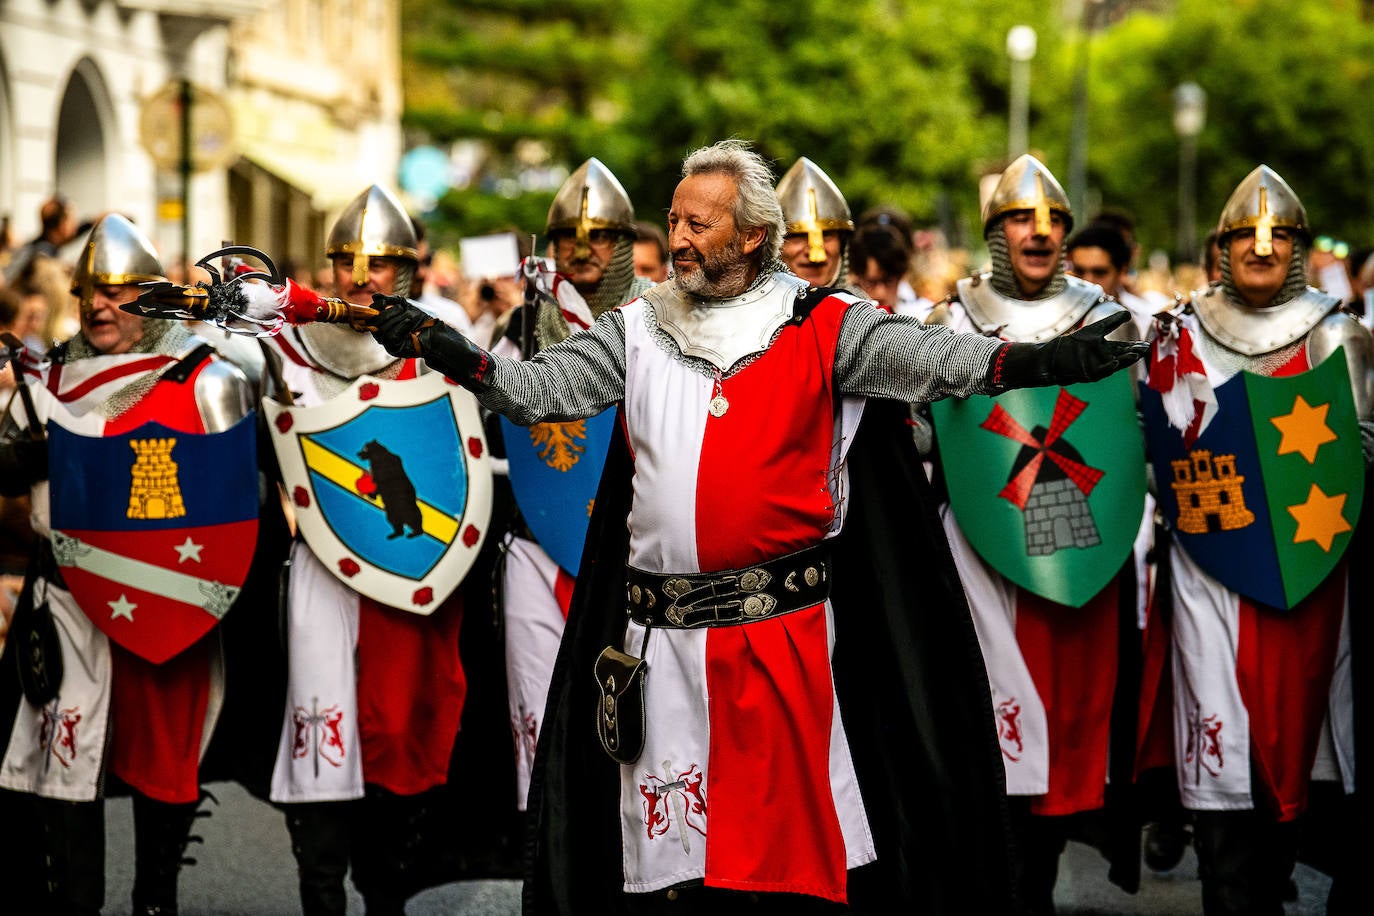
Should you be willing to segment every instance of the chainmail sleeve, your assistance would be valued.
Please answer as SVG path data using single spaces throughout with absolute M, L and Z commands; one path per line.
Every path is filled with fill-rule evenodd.
M 482 379 L 483 387 L 474 393 L 483 405 L 520 425 L 585 418 L 596 414 L 611 404 L 623 399 L 625 387 L 625 330 L 623 316 L 619 310 L 612 310 L 599 317 L 591 327 L 574 333 L 566 339 L 543 349 L 531 359 L 522 361 L 489 354 L 491 364 Z
M 927 326 L 913 316 L 891 315 L 875 309 L 871 303 L 861 302 L 849 307 L 842 320 L 835 359 L 836 380 L 841 393 L 916 402 L 934 401 L 949 395 L 966 396 L 985 392 L 990 366 L 1003 342 L 977 334 L 954 332 L 943 326 Z

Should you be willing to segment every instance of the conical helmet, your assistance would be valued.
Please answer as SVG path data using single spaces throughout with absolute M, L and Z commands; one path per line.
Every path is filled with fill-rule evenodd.
M 411 219 L 395 196 L 383 187 L 374 184 L 353 200 L 342 212 L 330 231 L 326 251 L 327 256 L 353 254 L 352 279 L 359 286 L 367 284 L 370 257 L 386 256 L 418 262 L 418 242 Z
M 811 262 L 824 262 L 823 233 L 827 230 L 853 231 L 855 227 L 848 204 L 836 185 L 822 169 L 804 155 L 787 171 L 777 185 L 776 193 L 783 211 L 787 234 L 805 233 L 808 237 L 808 257 Z
M 1218 237 L 1243 228 L 1255 228 L 1255 254 L 1265 256 L 1272 252 L 1272 230 L 1276 228 L 1294 229 L 1310 240 L 1310 230 L 1307 215 L 1301 202 L 1284 179 L 1266 165 L 1259 165 L 1234 190 L 1224 206 L 1218 225 Z
M 1051 211 L 1059 211 L 1066 219 L 1066 232 L 1072 227 L 1073 217 L 1069 201 L 1062 187 L 1045 165 L 1029 154 L 1022 154 L 1006 168 L 985 207 L 983 217 L 985 238 L 991 224 L 999 217 L 1009 212 L 1019 210 L 1035 210 L 1037 234 L 1048 235 L 1051 228 Z
M 590 231 L 597 229 L 609 229 L 631 234 L 635 232 L 635 219 L 633 206 L 628 195 L 614 174 L 594 156 L 581 165 L 561 186 L 548 212 L 546 232 L 571 229 L 575 231 L 578 243 L 584 245 L 588 242 Z
M 163 268 L 151 242 L 131 221 L 119 214 L 109 214 L 101 219 L 91 231 L 78 259 L 73 276 L 72 292 L 79 297 L 83 309 L 92 305 L 95 286 L 133 284 L 165 280 Z

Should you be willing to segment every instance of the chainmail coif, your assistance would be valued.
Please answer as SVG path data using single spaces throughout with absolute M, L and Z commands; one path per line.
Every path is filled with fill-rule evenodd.
M 1064 251 L 1061 243 L 1060 256 L 1055 267 L 1055 271 L 1045 288 L 1028 300 L 1018 287 L 1012 267 L 1009 252 L 1009 245 L 1006 237 L 1004 220 L 1000 217 L 988 233 L 987 242 L 992 264 L 990 283 L 996 291 L 1007 298 L 1028 301 L 1050 298 L 1062 292 L 1067 283 L 1064 273 Z
M 144 321 L 142 338 L 129 349 L 131 353 L 154 353 L 175 356 L 182 354 L 188 349 L 194 335 L 188 326 L 179 322 L 150 319 Z M 141 374 L 127 385 L 113 393 L 95 409 L 96 413 L 109 419 L 117 418 L 135 405 L 152 390 L 163 374 L 173 368 L 177 363 L 170 363 L 161 369 Z M 88 341 L 82 331 L 66 344 L 65 362 L 102 356 Z

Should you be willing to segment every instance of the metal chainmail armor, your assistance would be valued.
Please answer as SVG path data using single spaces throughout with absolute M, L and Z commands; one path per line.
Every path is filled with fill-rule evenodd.
M 841 325 L 835 357 L 835 377 L 838 389 L 849 394 L 908 401 L 930 400 L 933 386 L 924 380 L 904 385 L 902 369 L 922 361 L 931 366 L 931 374 L 978 379 L 956 394 L 965 395 L 982 392 L 982 377 L 1001 343 L 995 339 L 953 334 L 945 327 L 925 326 L 917 319 L 889 316 L 865 304 L 849 308 Z M 482 402 L 520 424 L 541 418 L 551 420 L 566 419 L 577 414 L 579 407 L 590 402 L 607 404 L 624 398 L 625 332 L 623 311 L 610 311 L 581 336 L 575 352 L 555 346 L 520 364 L 493 358 L 488 388 L 481 393 Z M 675 358 L 689 362 L 665 333 L 667 351 Z M 932 353 L 932 342 L 944 340 L 943 352 Z
M 987 242 L 992 264 L 990 282 L 996 291 L 1006 297 L 1025 301 L 1025 297 L 1018 288 L 1011 265 L 1007 240 L 1003 221 L 999 219 L 995 226 L 988 233 Z M 1061 245 L 1061 255 L 1054 274 L 1046 286 L 1033 300 L 1045 299 L 1059 294 L 1066 287 L 1063 264 L 1063 250 Z
M 649 281 L 634 274 L 633 255 L 634 239 L 632 235 L 622 233 L 617 242 L 613 256 L 587 305 L 594 319 L 608 311 L 635 299 L 653 284 Z M 561 312 L 546 305 L 539 309 L 535 332 L 538 345 L 542 349 L 566 339 L 572 331 Z
M 195 335 L 188 326 L 179 322 L 167 321 L 148 321 L 144 323 L 143 337 L 128 351 L 134 353 L 154 353 L 175 356 L 184 353 Z M 171 363 L 159 370 L 145 373 L 111 395 L 95 409 L 98 414 L 108 419 L 115 419 L 134 406 L 153 389 L 164 374 L 177 364 Z M 82 333 L 78 333 L 66 344 L 65 361 L 70 362 L 104 355 L 93 349 Z
M 1288 362 L 1296 350 L 1304 346 L 1305 341 L 1301 339 L 1289 345 L 1268 353 L 1249 356 L 1235 352 L 1223 346 L 1209 346 L 1208 354 L 1220 370 L 1229 375 L 1241 370 L 1267 375 Z M 1302 295 L 1307 288 L 1305 247 L 1300 241 L 1295 239 L 1287 277 L 1271 304 L 1281 304 Z M 1229 246 L 1221 246 L 1219 266 L 1222 274 L 1220 284 L 1229 301 L 1240 307 L 1246 307 L 1236 291 L 1231 273 Z

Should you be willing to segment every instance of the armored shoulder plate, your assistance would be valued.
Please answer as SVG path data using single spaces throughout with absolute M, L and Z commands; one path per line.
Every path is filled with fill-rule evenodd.
M 1077 326 L 1092 308 L 1106 298 L 1100 286 L 1067 275 L 1065 288 L 1055 296 L 1036 300 L 1011 299 L 1002 295 L 991 285 L 989 273 L 978 277 L 961 279 L 957 284 L 958 295 L 975 327 L 982 333 L 1018 342 L 1041 343 L 1052 339 Z
M 1207 333 L 1229 349 L 1246 356 L 1255 356 L 1271 352 L 1302 339 L 1338 304 L 1338 298 L 1310 287 L 1301 295 L 1287 302 L 1257 309 L 1244 306 L 1229 299 L 1218 284 L 1194 295 L 1192 303 L 1200 323 Z
M 248 414 L 251 409 L 251 392 L 249 383 L 241 371 L 226 359 L 212 358 L 200 372 L 195 381 L 195 397 L 207 433 L 221 432 L 228 429 Z
M 675 280 L 660 284 L 645 293 L 642 298 L 652 306 L 658 327 L 672 338 L 684 355 L 706 360 L 723 371 L 728 371 L 742 359 L 767 348 L 773 334 L 793 316 L 796 301 L 808 288 L 804 281 L 782 270 L 756 288 L 730 300 L 700 300 L 680 290 Z
M 1338 311 L 1323 318 L 1312 331 L 1307 341 L 1309 363 L 1315 368 L 1339 348 L 1344 348 L 1357 414 L 1362 419 L 1374 419 L 1374 336 L 1352 315 Z

